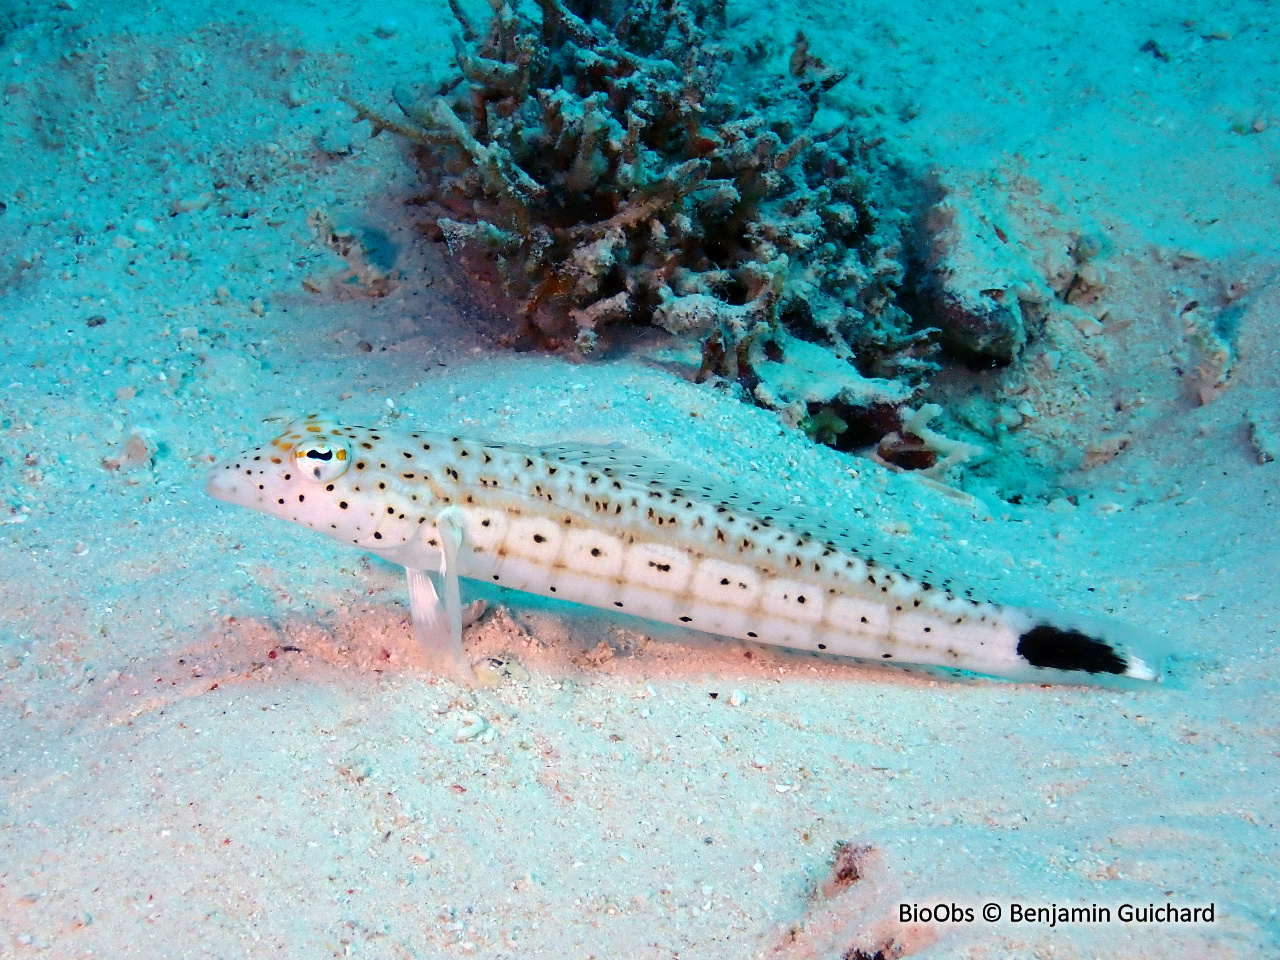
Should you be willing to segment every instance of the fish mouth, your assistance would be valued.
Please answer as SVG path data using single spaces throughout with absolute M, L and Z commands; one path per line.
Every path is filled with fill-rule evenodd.
M 216 465 L 210 469 L 206 477 L 204 491 L 207 495 L 222 501 L 241 505 L 244 501 L 245 485 L 232 466 L 230 460 Z

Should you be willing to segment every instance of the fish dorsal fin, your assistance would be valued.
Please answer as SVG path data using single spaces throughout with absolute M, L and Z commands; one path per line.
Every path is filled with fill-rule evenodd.
M 820 534 L 823 526 L 812 517 L 804 517 L 792 508 L 787 521 L 781 519 L 785 508 L 753 498 L 740 487 L 712 478 L 689 467 L 618 445 L 595 446 L 574 444 L 565 444 L 533 448 L 539 456 L 597 470 L 627 482 L 673 493 L 678 492 L 698 501 L 721 503 L 755 514 L 763 510 L 779 517 L 779 521 L 816 537 Z

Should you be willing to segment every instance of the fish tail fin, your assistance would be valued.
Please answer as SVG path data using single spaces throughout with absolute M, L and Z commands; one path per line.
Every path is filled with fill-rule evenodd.
M 1073 676 L 1080 680 L 1084 674 L 1093 681 L 1123 678 L 1145 681 L 1160 681 L 1163 671 L 1163 661 L 1170 651 L 1170 641 L 1144 632 L 1119 622 L 1096 617 L 1039 610 L 1023 611 L 1026 623 L 1019 627 L 1016 648 L 1018 659 L 1029 669 L 1021 671 L 1028 679 Z

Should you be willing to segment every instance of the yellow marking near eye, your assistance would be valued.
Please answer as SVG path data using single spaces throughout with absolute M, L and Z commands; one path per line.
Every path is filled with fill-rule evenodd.
M 316 480 L 323 482 L 330 482 L 345 472 L 349 463 L 348 452 L 343 444 L 325 439 L 312 438 L 299 444 L 293 454 L 295 464 Z

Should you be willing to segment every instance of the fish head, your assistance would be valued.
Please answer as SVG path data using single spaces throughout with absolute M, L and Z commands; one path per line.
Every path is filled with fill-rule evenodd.
M 357 452 L 370 447 L 370 438 L 377 439 L 376 431 L 360 427 L 347 427 L 315 413 L 291 424 L 283 433 L 263 445 L 251 448 L 210 468 L 204 491 L 216 499 L 259 511 L 310 528 L 342 542 L 376 551 L 382 538 L 378 532 L 382 519 L 376 492 L 378 480 L 362 461 L 359 470 L 351 469 L 358 458 Z

